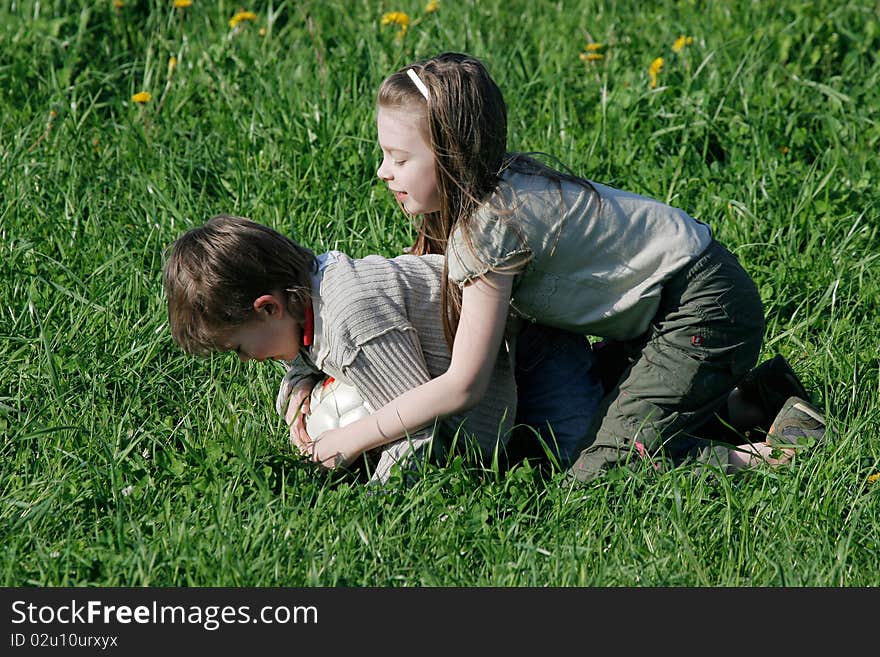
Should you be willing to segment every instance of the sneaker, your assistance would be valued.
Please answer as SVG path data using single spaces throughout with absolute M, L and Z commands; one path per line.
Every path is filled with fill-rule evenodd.
M 824 438 L 827 428 L 824 416 L 816 407 L 806 400 L 796 396 L 787 399 L 771 425 L 766 439 L 770 445 L 781 447 L 790 447 L 805 446 L 820 441 Z
M 792 397 L 797 397 L 806 402 L 811 403 L 811 397 L 794 371 L 782 355 L 778 354 L 771 359 L 767 360 L 748 372 L 738 387 L 744 397 L 753 403 L 759 405 L 768 421 L 780 413 L 785 403 Z

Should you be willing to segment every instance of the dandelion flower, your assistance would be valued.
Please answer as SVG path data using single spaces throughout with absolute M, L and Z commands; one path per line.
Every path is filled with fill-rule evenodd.
M 409 15 L 403 12 L 390 12 L 383 15 L 381 21 L 381 25 L 385 26 L 388 25 L 399 25 L 402 29 L 406 29 L 410 23 L 410 19 Z
M 693 37 L 682 35 L 680 35 L 676 40 L 672 46 L 672 51 L 677 53 L 684 49 L 684 47 L 693 43 Z
M 152 100 L 152 94 L 147 91 L 142 91 L 135 94 L 131 97 L 131 101 L 135 103 L 142 104 L 146 103 Z
M 114 0 L 113 5 L 114 8 L 119 9 L 123 8 L 126 4 L 121 0 Z
M 433 13 L 439 9 L 439 4 L 438 0 L 431 0 L 425 5 L 424 9 L 425 13 Z
M 879 480 L 880 480 L 880 472 L 879 472 L 869 476 L 867 480 L 869 484 L 872 484 Z
M 579 58 L 586 63 L 590 63 L 603 60 L 605 56 L 600 50 L 604 49 L 604 44 L 598 43 L 590 42 L 585 45 L 585 52 L 579 53 Z
M 170 56 L 168 61 L 167 70 L 167 74 L 170 76 L 173 72 L 177 66 L 178 62 L 177 58 L 174 56 Z
M 256 21 L 258 16 L 254 13 L 249 11 L 240 11 L 235 14 L 229 21 L 230 28 L 235 28 L 241 23 L 245 21 Z
M 403 12 L 390 12 L 382 15 L 381 23 L 383 26 L 388 25 L 398 25 L 400 28 L 396 34 L 396 39 L 401 40 L 406 35 L 408 27 L 410 23 L 410 19 L 409 15 Z
M 187 8 L 192 6 L 192 0 L 173 0 L 173 6 L 180 9 Z
M 664 65 L 664 61 L 662 57 L 657 57 L 651 64 L 649 68 L 649 75 L 651 79 L 650 88 L 655 88 L 657 85 L 657 78 Z

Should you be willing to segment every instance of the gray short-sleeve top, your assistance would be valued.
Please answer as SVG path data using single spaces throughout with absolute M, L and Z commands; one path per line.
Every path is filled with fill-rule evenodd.
M 555 181 L 545 176 L 507 171 L 494 196 L 472 218 L 469 241 L 459 226 L 453 231 L 447 251 L 449 278 L 461 286 L 492 269 L 515 273 L 511 302 L 512 314 L 540 323 L 594 336 L 618 339 L 634 338 L 646 330 L 658 307 L 663 282 L 702 253 L 712 241 L 711 228 L 681 210 L 656 200 L 592 182 L 594 190 L 570 180 Z

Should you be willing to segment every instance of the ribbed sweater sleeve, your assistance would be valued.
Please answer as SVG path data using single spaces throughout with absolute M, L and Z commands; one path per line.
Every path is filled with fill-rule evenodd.
M 405 392 L 430 380 L 417 335 L 410 327 L 403 330 L 394 329 L 381 332 L 374 330 L 369 332 L 378 333 L 377 337 L 367 341 L 346 353 L 353 354 L 353 359 L 343 369 L 344 378 L 354 386 L 373 408 L 378 409 Z M 425 427 L 410 431 L 408 435 L 381 448 L 380 457 L 371 478 L 373 483 L 385 483 L 390 476 L 392 467 L 397 463 L 406 471 L 415 471 L 428 455 L 428 447 L 433 436 L 434 422 Z M 377 328 L 368 323 L 362 323 L 364 327 Z
M 378 409 L 407 391 L 444 373 L 449 366 L 451 354 L 443 336 L 440 299 L 443 261 L 441 256 L 402 256 L 392 259 L 370 256 L 363 259 L 353 260 L 343 255 L 326 268 L 320 288 L 321 345 L 314 362 L 321 370 L 349 381 L 373 407 Z M 505 444 L 516 410 L 516 394 L 512 364 L 507 352 L 499 353 L 485 399 L 464 415 L 444 418 L 440 424 L 447 439 L 462 427 L 467 435 L 476 438 L 484 455 L 491 455 L 499 439 Z M 430 435 L 432 425 L 417 433 L 420 437 Z M 419 438 L 411 432 L 411 443 Z
M 393 330 L 384 333 L 379 336 L 360 345 L 357 354 L 346 370 L 346 374 L 350 381 L 375 408 L 383 406 L 405 392 L 426 382 L 432 378 L 427 370 L 417 335 L 412 330 L 404 331 Z

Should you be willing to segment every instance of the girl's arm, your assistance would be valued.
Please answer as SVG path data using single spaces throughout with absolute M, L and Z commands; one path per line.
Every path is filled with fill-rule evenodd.
M 450 366 L 444 374 L 404 393 L 369 416 L 345 427 L 328 431 L 315 438 L 312 448 L 302 450 L 327 467 L 336 467 L 338 454 L 344 454 L 344 461 L 349 462 L 365 451 L 399 439 L 433 422 L 436 418 L 465 411 L 480 402 L 488 387 L 504 334 L 512 288 L 513 276 L 489 272 L 483 279 L 477 279 L 464 286 L 461 317 L 453 346 Z

